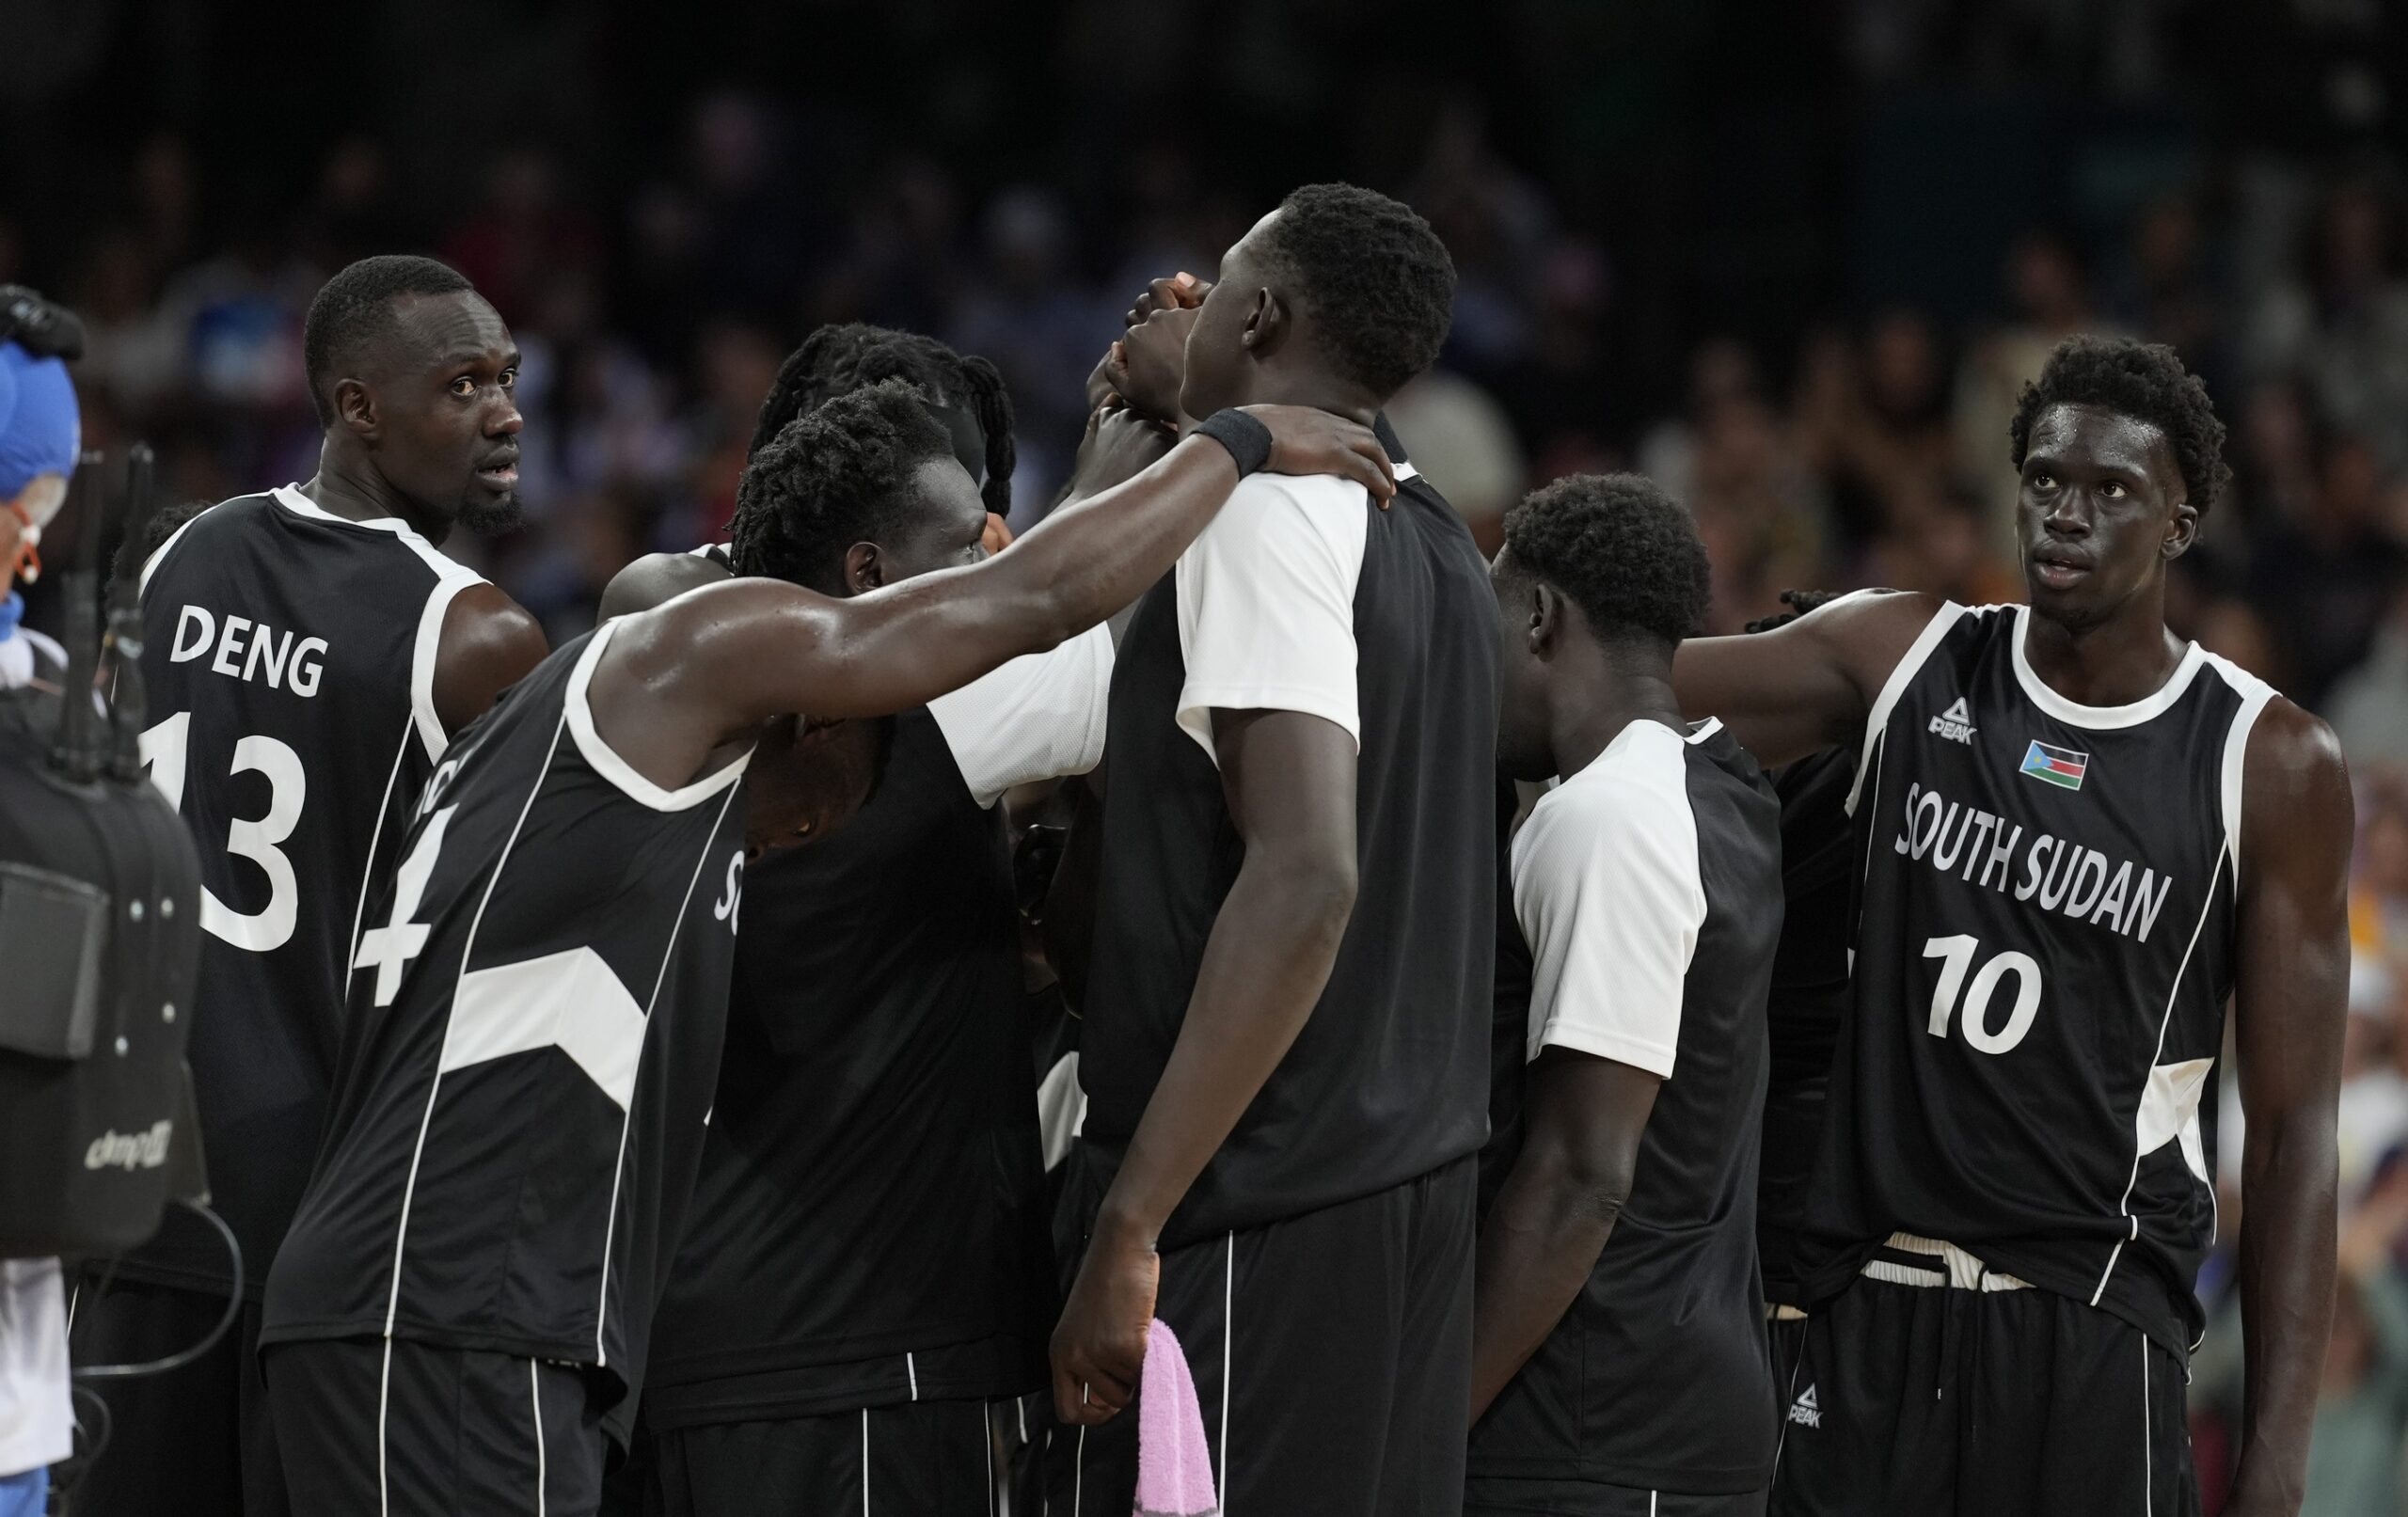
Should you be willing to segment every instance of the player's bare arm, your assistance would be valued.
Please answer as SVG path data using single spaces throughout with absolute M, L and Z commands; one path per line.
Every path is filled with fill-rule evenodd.
M 1686 717 L 1719 716 L 1761 764 L 1775 766 L 1832 746 L 1860 744 L 1867 718 L 1883 686 L 1942 604 L 1937 597 L 1918 593 L 1882 592 L 1838 600 L 1768 633 L 1686 640 L 1673 658 L 1674 687 Z
M 1522 1146 L 1483 1223 L 1475 1274 L 1473 1376 L 1467 1423 L 1476 1423 L 1558 1324 L 1590 1279 L 1631 1190 L 1640 1142 L 1663 1079 L 1627 1064 L 1552 1046 L 1529 1067 Z
M 1172 1212 L 1303 1030 L 1325 987 L 1354 904 L 1357 867 L 1355 743 L 1346 729 L 1321 717 L 1278 710 L 1214 711 L 1214 739 L 1229 809 L 1244 845 L 1244 860 L 1211 931 L 1177 1042 L 1101 1208 L 1052 1346 L 1057 1413 L 1070 1423 L 1099 1423 L 1124 1408 L 1134 1392 L 1155 1300 L 1156 1240 Z
M 2348 971 L 2346 881 L 2354 818 L 2344 764 L 2329 727 L 2279 697 L 2262 712 L 2248 742 L 2240 848 L 2239 958 L 2235 1003 L 2237 1063 L 2245 1124 L 2239 1270 L 2245 1356 L 2244 1409 L 2231 1511 L 2239 1517 L 2272 1517 L 2300 1510 L 2334 1294 L 2337 1226 L 2336 1115 Z
M 536 667 L 550 651 L 537 621 L 498 587 L 483 582 L 461 589 L 445 609 L 433 681 L 433 694 L 436 714 L 448 734 L 455 735 L 491 707 L 502 692 Z
M 598 731 L 611 748 L 647 778 L 669 787 L 688 783 L 715 746 L 774 716 L 798 712 L 820 719 L 890 714 L 957 687 L 1016 656 L 1048 648 L 1103 619 L 1160 577 L 1223 504 L 1240 478 L 1229 453 L 1218 441 L 1191 439 L 1131 482 L 1055 514 L 1006 552 L 974 566 L 929 574 L 857 598 L 835 600 L 782 583 L 744 578 L 683 597 L 626 623 L 598 663 L 589 695 Z M 1396 486 L 1384 451 L 1368 428 L 1322 412 L 1289 405 L 1249 408 L 1274 435 L 1269 467 L 1287 474 L 1341 474 L 1386 499 Z

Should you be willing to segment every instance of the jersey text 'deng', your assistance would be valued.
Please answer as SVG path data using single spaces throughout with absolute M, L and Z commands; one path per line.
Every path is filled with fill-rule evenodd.
M 221 620 L 201 607 L 185 603 L 181 608 L 169 660 L 182 664 L 210 655 L 209 671 L 248 682 L 262 679 L 272 687 L 284 689 L 306 698 L 316 695 L 328 643 L 323 638 L 306 637 L 296 641 L 292 631 L 279 632 L 264 624 L 229 613 Z

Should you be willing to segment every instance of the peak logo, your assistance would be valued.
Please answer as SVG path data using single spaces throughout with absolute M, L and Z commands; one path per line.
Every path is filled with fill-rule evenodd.
M 1928 725 L 1930 733 L 1970 747 L 1975 731 L 1965 699 L 1960 696 L 1941 715 L 1932 718 Z
M 172 1123 L 162 1119 L 145 1132 L 123 1134 L 108 1130 L 89 1145 L 85 1157 L 85 1168 L 94 1171 L 113 1168 L 130 1172 L 137 1168 L 157 1168 L 166 1161 Z
M 1821 1416 L 1815 1385 L 1810 1383 L 1798 1397 L 1788 1411 L 1787 1418 L 1789 1422 L 1812 1429 L 1819 1429 Z

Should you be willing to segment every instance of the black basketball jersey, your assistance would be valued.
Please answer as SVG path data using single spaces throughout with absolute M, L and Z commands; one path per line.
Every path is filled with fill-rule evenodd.
M 1400 489 L 1386 512 L 1337 482 L 1251 476 L 1208 533 L 1227 531 L 1267 493 L 1291 498 L 1298 519 L 1325 529 L 1343 512 L 1361 553 L 1351 593 L 1351 696 L 1357 730 L 1358 893 L 1328 982 L 1306 1026 L 1167 1223 L 1161 1242 L 1173 1247 L 1229 1228 L 1260 1225 L 1401 1184 L 1478 1149 L 1485 1137 L 1485 1070 L 1494 937 L 1495 604 L 1482 559 L 1458 516 L 1428 482 L 1402 465 Z M 1181 587 L 1212 545 L 1203 541 L 1141 600 L 1119 650 L 1110 699 L 1110 765 L 1093 969 L 1085 1000 L 1079 1077 L 1089 1100 L 1072 1183 L 1085 1207 L 1100 1197 L 1161 1076 L 1185 1016 L 1204 946 L 1244 856 L 1216 764 L 1182 703 L 1196 692 Z M 1277 639 L 1225 625 L 1219 635 L 1255 652 L 1244 687 L 1204 690 L 1204 706 L 1298 708 L 1279 685 L 1296 674 Z M 1306 567 L 1273 554 L 1243 563 L 1274 588 L 1256 591 L 1250 608 L 1275 616 L 1278 596 L 1328 588 L 1301 585 Z M 1307 555 L 1323 545 L 1300 529 Z
M 1782 919 L 1779 806 L 1756 764 L 1716 721 L 1682 732 L 1640 720 L 1538 802 L 1511 847 L 1511 897 L 1498 909 L 1522 968 L 1519 1015 L 1497 1046 L 1493 1124 L 1499 1136 L 1481 1152 L 1484 1190 L 1492 1193 L 1519 1154 L 1526 1067 L 1547 1046 L 1617 1060 L 1664 1076 L 1642 1134 L 1631 1192 L 1580 1295 L 1471 1432 L 1467 1469 L 1476 1476 L 1586 1481 L 1688 1493 L 1760 1492 L 1770 1479 L 1777 1423 L 1754 1236 L 1759 1132 L 1767 1071 L 1766 997 Z
M 2157 694 L 2115 709 L 2077 705 L 2042 684 L 2024 657 L 2027 608 L 1942 608 L 1885 685 L 1871 715 L 1852 807 L 1861 868 L 1853 1003 L 1835 1066 L 1827 1131 L 1809 1201 L 1810 1290 L 1828 1296 L 1893 1231 L 1956 1243 L 1996 1270 L 2114 1312 L 2184 1354 L 2202 1326 L 2193 1282 L 2213 1233 L 2212 1075 L 2235 974 L 2235 911 L 2244 750 L 2252 724 L 2274 692 L 2262 682 L 2193 644 Z
M 731 995 L 726 1051 L 690 1221 L 656 1327 L 646 1416 L 655 1428 L 830 1413 L 914 1399 L 1007 1398 L 1041 1385 L 1054 1283 L 1031 1058 L 1022 1010 L 1020 924 L 1003 814 L 973 796 L 938 719 L 923 706 L 898 715 L 877 793 L 843 828 L 818 842 L 768 854 L 751 867 Z
M 189 1051 L 213 1201 L 244 1247 L 246 1291 L 255 1300 L 300 1195 L 322 1125 L 340 1035 L 347 967 L 370 884 L 388 871 L 408 810 L 447 743 L 431 697 L 441 623 L 454 594 L 480 580 L 395 517 L 357 523 L 333 516 L 291 486 L 222 502 L 187 522 L 147 563 L 143 579 L 148 721 L 140 745 L 154 782 L 185 818 L 202 862 L 203 961 Z M 131 1275 L 221 1288 L 228 1276 L 222 1242 L 189 1216 L 172 1212 L 158 1239 L 125 1266 Z
M 397 870 L 371 906 L 356 956 L 350 1015 L 325 1143 L 267 1288 L 264 1342 L 376 1335 L 580 1364 L 615 1378 L 605 1398 L 639 1387 L 647 1331 L 690 1196 L 720 1055 L 734 940 L 741 906 L 743 761 L 674 791 L 651 784 L 604 745 L 586 704 L 586 687 L 617 623 L 562 647 L 463 735 L 417 802 Z M 622 1398 L 611 1414 L 622 1436 L 632 1404 Z

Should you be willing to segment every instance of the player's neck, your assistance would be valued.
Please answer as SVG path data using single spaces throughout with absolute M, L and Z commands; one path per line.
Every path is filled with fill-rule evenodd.
M 1616 656 L 1601 649 L 1563 684 L 1564 695 L 1554 703 L 1550 723 L 1550 744 L 1560 776 L 1567 779 L 1587 766 L 1633 721 L 1655 720 L 1679 731 L 1686 726 L 1665 660 Z
M 340 456 L 332 448 L 322 453 L 320 472 L 300 487 L 301 493 L 330 514 L 355 521 L 398 518 L 437 546 L 447 535 L 451 524 L 417 508 L 378 473 L 358 461 Z
M 1360 387 L 1316 371 L 1266 366 L 1257 371 L 1241 404 L 1287 404 L 1309 407 L 1334 414 L 1366 426 L 1371 425 L 1383 402 Z
M 2073 627 L 2034 611 L 2027 614 L 2025 655 L 2032 672 L 2055 693 L 2080 705 L 2109 707 L 2131 704 L 2155 694 L 2173 675 L 2182 657 L 2183 645 L 2166 629 L 2162 593 L 2138 595 L 2105 620 L 2086 627 Z

